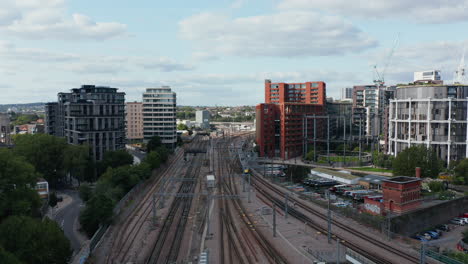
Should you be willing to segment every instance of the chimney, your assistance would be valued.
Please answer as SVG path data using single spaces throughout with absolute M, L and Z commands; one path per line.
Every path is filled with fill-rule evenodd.
M 415 170 L 415 174 L 417 178 L 421 178 L 421 168 L 420 167 L 416 167 Z

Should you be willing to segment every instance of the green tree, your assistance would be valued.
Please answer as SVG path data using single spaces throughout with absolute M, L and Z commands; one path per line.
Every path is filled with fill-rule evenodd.
M 188 130 L 189 128 L 188 129 L 187 125 L 181 123 L 177 125 L 177 130 Z
M 106 195 L 100 193 L 96 193 L 87 203 L 85 209 L 81 212 L 80 217 L 80 222 L 83 228 L 90 237 L 92 236 L 99 227 L 100 224 L 108 224 L 111 222 L 113 214 L 114 201 Z
M 160 154 L 156 151 L 151 151 L 153 152 L 147 153 L 149 154 L 145 157 L 144 162 L 150 165 L 150 168 L 153 169 L 159 168 L 162 161 Z
M 393 161 L 393 174 L 397 176 L 410 176 L 415 177 L 415 168 L 420 166 L 421 170 L 422 177 L 436 178 L 440 172 L 443 166 L 443 162 L 438 158 L 436 153 L 432 149 L 428 149 L 423 145 L 418 145 L 406 149 L 399 153 Z
M 147 152 L 150 152 L 156 149 L 161 146 L 162 146 L 162 142 L 160 137 L 159 136 L 155 136 L 151 138 L 147 144 Z
M 21 263 L 16 257 L 16 256 L 11 253 L 7 251 L 2 247 L 0 245 L 0 263 L 5 264 L 21 264 Z
M 132 173 L 132 166 L 126 165 L 127 166 L 122 166 L 115 168 L 109 167 L 105 173 L 101 177 L 103 181 L 109 181 L 112 186 L 116 187 L 120 187 L 126 193 L 141 180 L 138 175 Z
M 71 177 L 75 178 L 79 183 L 79 184 L 86 179 L 87 170 L 91 165 L 92 162 L 90 156 L 90 150 L 88 145 L 68 145 L 64 154 L 64 167 L 66 171 L 70 173 Z
M 35 114 L 20 114 L 16 116 L 13 116 L 14 121 L 13 119 L 12 125 L 19 125 L 28 124 L 34 121 L 36 121 L 40 118 Z
M 454 169 L 454 175 L 456 178 L 457 179 L 463 179 L 463 181 L 461 182 L 468 183 L 468 158 L 465 158 L 465 159 L 458 163 L 458 164 Z
M 444 186 L 443 182 L 437 181 L 432 181 L 428 183 L 428 186 L 432 193 L 433 191 L 434 193 L 443 191 L 445 189 Z
M 25 135 L 18 135 L 14 140 L 16 145 L 14 149 L 15 153 L 24 156 L 36 169 L 40 173 L 41 173 L 51 186 L 56 187 L 57 183 L 63 181 L 65 176 L 64 163 L 64 153 L 67 148 L 67 144 L 65 139 L 45 134 L 39 134 L 31 135 L 27 134 Z
M 39 197 L 36 191 L 32 189 L 40 175 L 35 170 L 33 166 L 22 157 L 15 154 L 11 150 L 5 149 L 0 149 L 0 220 L 8 216 L 16 214 L 21 215 L 37 215 L 41 202 Z
M 99 174 L 101 174 L 105 172 L 108 168 L 117 168 L 117 167 L 129 165 L 133 164 L 134 159 L 133 156 L 126 151 L 124 150 L 117 150 L 115 151 L 109 151 L 105 152 L 103 159 L 99 164 Z
M 57 196 L 55 192 L 52 192 L 49 196 L 49 206 L 54 207 L 57 205 L 58 201 L 58 200 Z
M 4 220 L 0 225 L 0 245 L 6 250 L 12 253 L 21 261 L 25 263 L 52 264 L 58 264 L 67 263 L 72 253 L 68 239 L 64 235 L 57 223 L 47 219 L 43 221 L 25 216 L 12 216 Z
M 85 202 L 87 202 L 91 197 L 93 193 L 92 187 L 88 184 L 86 183 L 81 185 L 80 184 L 79 190 L 79 194 L 81 199 Z

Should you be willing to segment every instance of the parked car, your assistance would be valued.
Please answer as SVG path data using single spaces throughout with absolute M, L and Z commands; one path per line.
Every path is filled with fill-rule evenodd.
M 450 223 L 457 225 L 465 225 L 465 222 L 461 219 L 453 218 L 455 219 L 450 220 Z
M 464 224 L 468 224 L 468 217 L 457 217 L 461 219 L 466 223 Z
M 425 234 L 429 234 L 430 235 L 432 239 L 437 239 L 439 238 L 439 234 L 435 231 L 429 230 L 431 231 L 426 231 Z
M 416 233 L 413 237 L 413 238 L 421 241 L 422 242 L 428 242 L 428 241 L 425 237 L 425 236 L 418 233 Z
M 437 225 L 436 228 L 439 229 L 440 229 L 447 232 L 448 231 L 450 231 L 450 229 L 449 225 L 445 224 L 441 224 L 443 225 Z

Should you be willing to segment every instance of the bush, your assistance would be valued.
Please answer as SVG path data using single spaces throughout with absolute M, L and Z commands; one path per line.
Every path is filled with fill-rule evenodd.
M 432 181 L 428 183 L 428 186 L 431 191 L 432 192 L 434 193 L 443 191 L 445 188 L 443 182 L 437 181 Z
M 79 188 L 79 194 L 81 199 L 85 202 L 86 202 L 90 199 L 92 195 L 92 191 L 93 191 L 90 185 L 86 183 L 84 184 L 82 184 Z

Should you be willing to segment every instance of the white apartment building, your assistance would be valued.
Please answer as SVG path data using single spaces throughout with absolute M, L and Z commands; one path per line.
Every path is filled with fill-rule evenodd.
M 143 137 L 146 142 L 155 136 L 159 136 L 164 144 L 169 148 L 174 148 L 177 141 L 176 126 L 176 93 L 171 91 L 170 86 L 163 86 L 160 88 L 147 88 L 143 95 Z
M 426 71 L 414 72 L 414 81 L 427 81 L 425 80 L 436 81 L 441 80 L 440 70 L 428 70 L 430 71 Z

